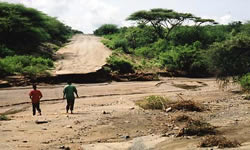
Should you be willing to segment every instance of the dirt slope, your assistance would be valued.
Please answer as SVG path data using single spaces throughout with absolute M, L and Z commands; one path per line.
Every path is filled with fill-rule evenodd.
M 111 51 L 103 45 L 100 41 L 101 38 L 91 35 L 86 35 L 78 34 L 73 37 L 70 43 L 66 46 L 60 49 L 57 53 L 58 57 L 62 58 L 56 62 L 56 67 L 55 74 L 74 74 L 85 73 L 94 72 L 98 70 L 106 63 L 106 59 L 111 53 Z

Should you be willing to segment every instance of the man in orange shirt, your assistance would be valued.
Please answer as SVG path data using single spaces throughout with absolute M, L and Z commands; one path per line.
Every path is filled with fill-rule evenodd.
M 40 90 L 37 90 L 37 86 L 35 85 L 33 85 L 33 89 L 29 94 L 30 98 L 32 102 L 33 112 L 33 117 L 36 113 L 36 109 L 38 111 L 39 115 L 41 115 L 40 102 L 41 97 L 42 99 L 42 94 Z

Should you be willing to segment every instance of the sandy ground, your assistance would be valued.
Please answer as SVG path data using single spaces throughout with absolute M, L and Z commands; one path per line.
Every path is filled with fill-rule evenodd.
M 160 81 L 144 82 L 117 82 L 98 84 L 80 84 L 76 86 L 79 92 L 80 98 L 76 100 L 74 114 L 65 114 L 65 108 L 66 102 L 61 100 L 63 85 L 45 86 L 38 86 L 43 93 L 44 97 L 41 104 L 42 116 L 32 116 L 31 108 L 31 104 L 12 105 L 15 104 L 29 101 L 27 94 L 31 87 L 0 89 L 0 113 L 8 112 L 13 114 L 8 115 L 11 121 L 0 121 L 0 150 L 18 149 L 22 150 L 31 149 L 29 150 L 41 149 L 57 149 L 65 147 L 69 147 L 74 150 L 148 150 L 150 149 L 163 150 L 169 149 L 174 150 L 186 150 L 203 149 L 197 147 L 202 137 L 176 137 L 172 136 L 162 137 L 161 135 L 173 132 L 178 129 L 178 124 L 171 124 L 171 118 L 178 114 L 188 114 L 195 117 L 202 117 L 208 122 L 217 127 L 223 135 L 230 139 L 236 139 L 242 143 L 241 147 L 235 149 L 250 150 L 250 101 L 243 99 L 242 94 L 238 93 L 239 87 L 233 86 L 224 91 L 219 89 L 218 85 L 214 79 L 199 79 L 177 78 L 164 78 Z M 148 95 L 161 95 L 173 100 L 181 100 L 176 94 L 181 94 L 184 99 L 197 101 L 210 108 L 204 112 L 170 112 L 168 113 L 161 111 L 144 110 L 135 105 L 135 101 L 139 100 Z M 36 121 L 44 121 L 47 123 L 41 124 L 36 124 Z M 207 150 L 212 148 L 202 148 Z
M 61 59 L 56 62 L 56 67 L 55 74 L 76 74 L 94 72 L 100 69 L 105 63 L 106 65 L 106 59 L 111 53 L 111 51 L 103 45 L 100 41 L 101 38 L 91 35 L 86 35 L 78 34 L 73 37 L 68 45 L 58 50 L 57 55 L 59 55 Z

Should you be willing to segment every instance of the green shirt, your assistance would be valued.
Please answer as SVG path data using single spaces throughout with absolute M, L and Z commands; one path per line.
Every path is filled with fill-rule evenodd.
M 76 87 L 71 85 L 67 85 L 67 87 L 66 85 L 63 92 L 65 97 L 66 94 L 66 99 L 70 100 L 74 100 L 75 99 L 74 92 L 77 93 Z

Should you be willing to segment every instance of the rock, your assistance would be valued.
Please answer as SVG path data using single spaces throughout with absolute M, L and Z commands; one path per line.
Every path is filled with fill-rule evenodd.
M 59 149 L 65 149 L 65 146 L 60 146 Z
M 130 121 L 124 121 L 124 123 L 130 123 Z
M 172 129 L 176 130 L 179 130 L 179 127 L 175 127 Z
M 29 141 L 25 140 L 21 142 L 26 143 Z
M 72 126 L 71 125 L 67 125 L 66 128 L 72 128 Z
M 49 122 L 50 121 L 42 120 L 36 120 L 35 123 L 38 124 L 44 124 Z
M 129 139 L 131 137 L 128 135 L 124 137 L 126 138 L 124 139 Z
M 128 108 L 131 110 L 136 109 L 133 107 Z
M 166 133 L 161 135 L 163 137 L 169 137 L 174 135 L 174 133 Z
M 131 137 L 128 135 L 124 135 L 126 136 L 121 136 L 121 138 L 128 139 Z
M 164 111 L 168 112 L 172 111 L 172 108 L 170 107 L 168 108 Z
M 42 130 L 47 130 L 47 128 L 42 128 Z
M 44 141 L 46 142 L 42 142 L 42 144 L 49 144 L 51 142 L 49 141 Z
M 109 112 L 103 111 L 103 114 L 112 114 Z

